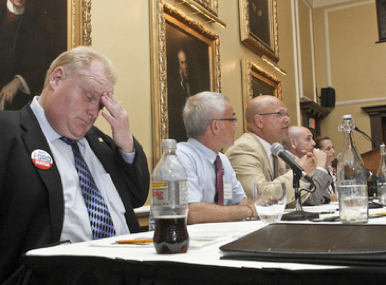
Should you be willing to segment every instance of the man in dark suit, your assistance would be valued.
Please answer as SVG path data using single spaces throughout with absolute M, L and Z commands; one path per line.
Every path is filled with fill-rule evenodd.
M 185 128 L 183 124 L 182 113 L 183 106 L 185 105 L 186 99 L 193 95 L 195 95 L 200 89 L 197 82 L 194 77 L 189 70 L 188 59 L 186 52 L 182 49 L 177 52 L 178 65 L 179 67 L 177 76 L 173 78 L 168 87 L 169 91 L 168 98 L 169 131 L 169 137 L 177 140 L 178 141 L 186 141 L 187 139 Z
M 139 224 L 132 209 L 142 206 L 147 198 L 150 180 L 146 157 L 141 146 L 131 132 L 127 113 L 113 96 L 113 88 L 116 78 L 116 72 L 110 60 L 103 55 L 88 47 L 78 47 L 62 54 L 52 63 L 46 77 L 42 94 L 19 111 L 4 111 L 0 113 L 0 283 L 10 279 L 11 284 L 16 283 L 23 273 L 22 256 L 28 250 L 67 240 L 78 242 L 93 239 L 94 231 L 90 225 L 91 217 L 84 198 L 82 182 L 78 177 L 75 151 L 62 138 L 74 140 L 89 169 L 97 187 L 107 207 L 116 235 L 139 231 Z M 102 115 L 112 127 L 112 139 L 93 126 L 103 106 Z
M 43 86 L 43 81 L 45 73 L 52 59 L 52 44 L 49 35 L 40 25 L 37 19 L 33 17 L 27 10 L 25 6 L 27 0 L 7 0 L 5 4 L 0 5 L 0 105 L 0 109 L 11 110 L 20 110 L 26 103 L 32 99 L 35 94 L 40 93 Z

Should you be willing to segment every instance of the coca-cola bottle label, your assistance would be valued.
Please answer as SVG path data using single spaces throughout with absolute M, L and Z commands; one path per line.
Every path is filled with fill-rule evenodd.
M 154 181 L 156 182 L 152 182 L 152 196 L 153 202 L 152 200 L 153 205 L 162 206 L 166 206 L 169 204 L 168 193 L 168 183 L 164 181 Z

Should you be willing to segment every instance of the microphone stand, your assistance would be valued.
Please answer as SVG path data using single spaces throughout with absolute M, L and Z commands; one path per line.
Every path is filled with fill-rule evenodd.
M 286 221 L 298 221 L 309 220 L 319 218 L 319 214 L 317 213 L 308 212 L 304 211 L 301 204 L 300 187 L 300 182 L 301 176 L 293 170 L 293 187 L 295 190 L 295 201 L 296 205 L 295 207 L 295 211 L 285 214 L 282 216 L 281 220 Z
M 378 148 L 378 142 L 375 141 L 368 135 L 367 134 L 356 127 L 355 126 L 354 130 L 360 133 L 366 138 L 371 141 L 373 149 L 374 149 Z

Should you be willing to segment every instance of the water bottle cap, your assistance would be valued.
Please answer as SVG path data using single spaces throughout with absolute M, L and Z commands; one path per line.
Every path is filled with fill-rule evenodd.
M 162 142 L 162 150 L 165 150 L 176 149 L 176 140 L 174 139 L 163 139 Z
M 338 131 L 344 131 L 353 132 L 355 129 L 355 124 L 354 119 L 351 114 L 347 114 L 342 116 L 338 125 Z

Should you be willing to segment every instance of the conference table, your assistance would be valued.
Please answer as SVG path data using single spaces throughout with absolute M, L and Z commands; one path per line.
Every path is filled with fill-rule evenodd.
M 220 247 L 267 226 L 258 220 L 235 222 L 188 225 L 190 244 L 187 253 L 181 254 L 157 254 L 152 243 L 132 244 L 118 244 L 118 240 L 152 239 L 153 232 L 143 232 L 93 241 L 71 244 L 65 244 L 32 250 L 26 253 L 24 257 L 24 264 L 27 270 L 24 284 L 311 284 L 378 284 L 386 282 L 386 266 L 372 266 L 360 265 L 356 266 L 328 265 L 312 263 L 283 262 L 279 260 L 271 262 L 259 261 L 224 259 L 224 253 Z M 307 211 L 323 213 L 332 217 L 336 216 L 338 206 L 336 202 L 328 205 L 309 207 L 302 207 Z M 386 225 L 386 217 L 382 213 L 386 214 L 384 208 L 369 209 L 370 214 L 380 214 L 375 218 L 369 219 L 368 225 Z M 307 221 L 281 223 L 303 224 L 316 223 Z M 340 224 L 340 222 L 321 222 L 325 224 Z

